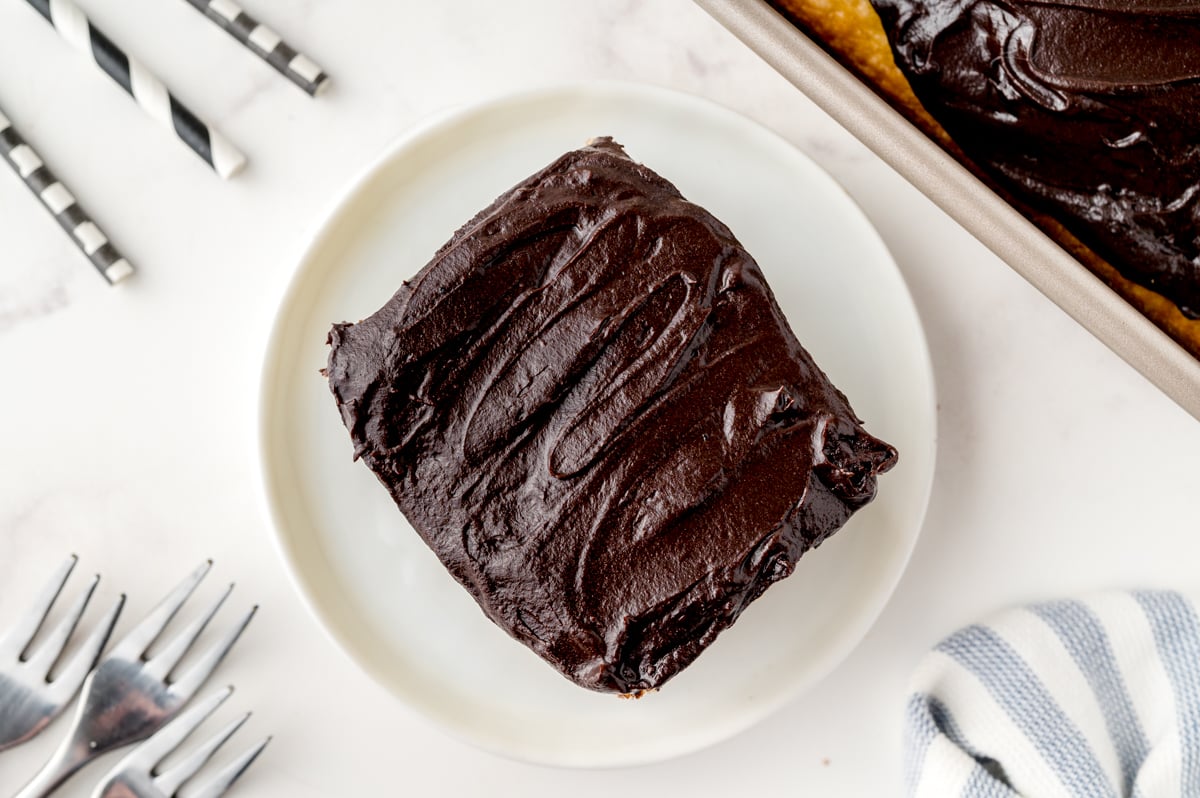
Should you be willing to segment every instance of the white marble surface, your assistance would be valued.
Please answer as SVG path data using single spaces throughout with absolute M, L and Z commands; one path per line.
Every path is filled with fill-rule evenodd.
M 131 595 L 123 630 L 181 575 L 206 556 L 218 561 L 206 597 L 224 580 L 237 580 L 234 607 L 258 601 L 264 610 L 218 678 L 239 686 L 230 710 L 256 709 L 244 738 L 273 733 L 276 741 L 237 794 L 257 796 L 731 794 L 875 796 L 900 793 L 900 724 L 906 678 L 923 650 L 952 629 L 1000 605 L 1101 587 L 1195 585 L 1200 511 L 1200 426 L 1034 291 L 687 0 L 508 0 L 325 0 L 245 0 L 244 5 L 322 63 L 335 78 L 331 93 L 314 103 L 179 2 L 91 0 L 83 4 L 102 26 L 159 71 L 197 111 L 215 121 L 252 159 L 246 174 L 223 184 L 62 43 L 32 10 L 17 1 L 0 4 L 0 103 L 141 270 L 121 289 L 107 289 L 12 175 L 0 175 L 0 625 L 7 625 L 60 558 L 77 551 L 86 570 L 104 573 L 99 599 Z M 281 291 L 309 235 L 339 192 L 387 143 L 428 113 L 486 96 L 552 81 L 590 78 L 643 80 L 708 96 L 779 130 L 842 181 L 880 229 L 910 283 L 927 328 L 940 392 L 940 462 L 928 522 L 907 575 L 870 636 L 830 678 L 761 725 L 717 747 L 677 761 L 628 771 L 572 772 L 527 766 L 480 753 L 442 735 L 365 679 L 305 614 L 276 555 L 260 505 L 254 445 L 254 396 L 263 339 Z M 0 795 L 14 791 L 49 752 L 63 723 L 33 743 L 0 758 Z M 63 789 L 63 796 L 85 796 L 103 768 L 98 765 Z

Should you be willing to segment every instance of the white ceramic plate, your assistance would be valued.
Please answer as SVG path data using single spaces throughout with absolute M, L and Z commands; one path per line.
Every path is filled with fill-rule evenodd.
M 935 410 L 932 374 L 920 322 L 897 267 L 865 216 L 832 179 L 786 141 L 735 113 L 693 97 L 636 85 L 587 83 L 506 97 L 444 116 L 405 137 L 356 183 L 325 224 L 299 267 L 277 317 L 265 361 L 261 398 L 261 456 L 266 498 L 282 552 L 306 601 L 332 636 L 368 673 L 406 703 L 465 741 L 517 758 L 564 766 L 611 766 L 644 763 L 690 752 L 743 730 L 817 681 L 849 653 L 879 614 L 905 567 L 922 522 L 934 468 Z M 901 465 L 881 479 L 879 497 L 824 546 L 802 558 L 794 576 L 773 587 L 690 667 L 657 693 L 631 702 L 577 688 L 490 622 L 424 545 L 365 466 L 351 461 L 351 446 L 320 370 L 326 359 L 325 335 L 332 322 L 360 319 L 375 311 L 460 225 L 506 189 L 563 153 L 598 135 L 609 135 L 729 225 L 763 269 L 801 342 L 849 398 L 871 432 L 898 446 Z

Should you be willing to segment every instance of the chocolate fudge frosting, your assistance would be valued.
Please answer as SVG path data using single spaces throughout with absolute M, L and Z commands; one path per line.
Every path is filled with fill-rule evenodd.
M 1200 0 L 871 0 L 882 19 L 898 63 L 925 107 L 970 158 L 1022 201 L 1054 217 L 1129 278 L 1170 298 L 1190 317 L 1200 316 L 1200 123 Z
M 375 473 L 420 535 L 492 620 L 584 688 L 631 694 L 659 686 L 688 664 L 770 584 L 790 574 L 798 557 L 831 534 L 876 494 L 876 475 L 895 463 L 895 450 L 864 432 L 848 403 L 795 340 L 759 269 L 726 227 L 606 138 L 562 158 L 506 193 L 462 228 L 381 310 L 358 324 L 335 324 L 326 376 L 358 455 Z

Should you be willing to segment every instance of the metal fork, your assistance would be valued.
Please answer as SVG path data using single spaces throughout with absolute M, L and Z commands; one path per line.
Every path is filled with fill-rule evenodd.
M 106 752 L 147 738 L 168 723 L 198 690 L 224 658 L 258 609 L 254 607 L 220 640 L 212 646 L 184 673 L 175 678 L 173 672 L 233 589 L 232 584 L 203 616 L 194 621 L 152 658 L 146 654 L 211 567 L 210 560 L 193 572 L 105 657 L 84 683 L 83 695 L 67 737 L 39 774 L 14 798 L 44 798 L 85 765 Z
M 99 576 L 95 576 L 85 591 L 80 594 L 66 615 L 49 634 L 36 653 L 31 653 L 32 643 L 59 597 L 78 560 L 73 554 L 56 572 L 30 609 L 13 628 L 0 638 L 0 752 L 35 737 L 69 704 L 96 663 L 123 607 L 124 595 L 116 602 L 70 660 L 51 678 L 99 582 Z
M 227 687 L 183 713 L 135 749 L 108 774 L 91 798 L 176 798 L 180 789 L 194 778 L 198 772 L 250 717 L 249 712 L 235 720 L 199 747 L 180 763 L 164 770 L 159 770 L 163 760 L 179 747 L 233 692 L 232 687 Z M 191 798 L 217 798 L 225 793 L 250 766 L 272 739 L 267 737 L 190 793 Z

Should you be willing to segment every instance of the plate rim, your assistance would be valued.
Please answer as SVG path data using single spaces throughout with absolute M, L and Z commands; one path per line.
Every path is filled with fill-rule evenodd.
M 535 87 L 491 94 L 479 100 L 436 110 L 400 133 L 350 179 L 318 216 L 319 224 L 307 238 L 271 314 L 269 332 L 260 353 L 259 377 L 255 399 L 255 453 L 260 505 L 269 525 L 273 547 L 282 561 L 289 582 L 326 639 L 363 674 L 400 704 L 451 738 L 496 755 L 536 765 L 572 768 L 614 768 L 646 765 L 694 753 L 746 731 L 816 687 L 835 670 L 865 639 L 889 604 L 910 563 L 926 521 L 936 470 L 939 437 L 936 380 L 924 325 L 907 280 L 874 223 L 850 193 L 820 162 L 769 126 L 737 110 L 703 96 L 651 83 L 603 79 L 556 82 Z M 439 132 L 510 105 L 583 96 L 622 97 L 687 106 L 736 119 L 794 152 L 827 178 L 865 223 L 898 279 L 898 296 L 915 321 L 916 345 L 922 372 L 918 381 L 928 401 L 923 403 L 930 434 L 923 455 L 928 463 L 911 537 L 889 585 L 879 591 L 878 605 L 860 617 L 860 628 L 825 655 L 823 666 L 807 682 L 790 685 L 776 700 L 739 716 L 732 728 L 727 724 L 695 741 L 696 735 L 688 735 L 689 745 L 663 746 L 644 756 L 564 762 L 541 758 L 527 752 L 504 748 L 482 737 L 471 735 L 429 708 L 428 703 L 398 689 L 393 680 L 377 670 L 345 630 L 339 628 L 330 608 L 321 602 L 311 576 L 301 572 L 296 541 L 286 531 L 270 468 L 271 421 L 267 400 L 278 377 L 287 311 L 295 302 L 312 270 L 316 254 L 336 235 L 345 213 L 373 179 L 409 148 Z

